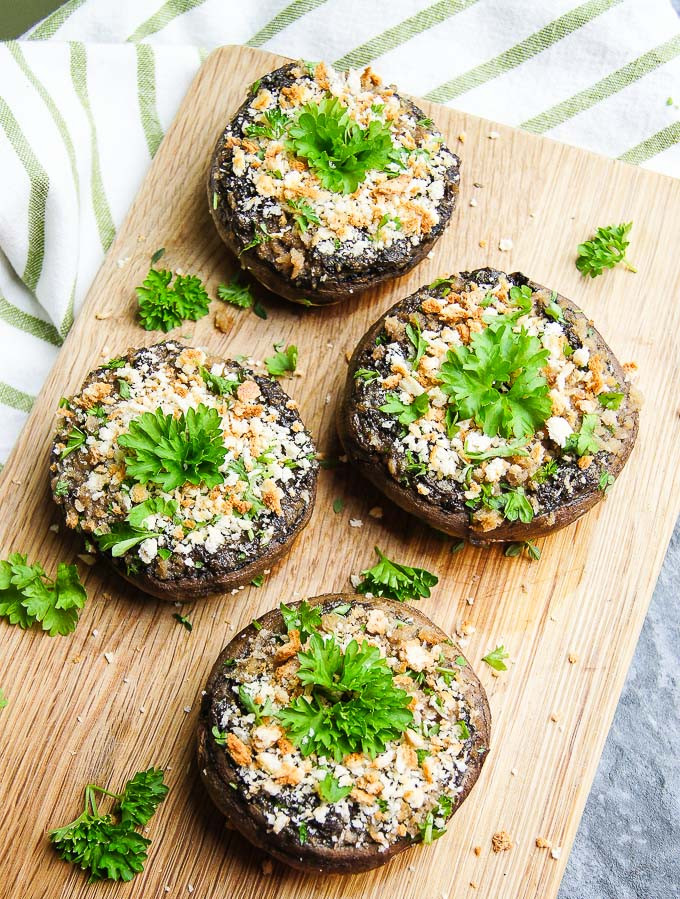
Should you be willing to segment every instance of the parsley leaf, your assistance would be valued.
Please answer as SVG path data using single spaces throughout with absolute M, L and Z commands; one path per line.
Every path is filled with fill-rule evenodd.
M 212 373 L 202 366 L 200 370 L 201 377 L 209 390 L 216 395 L 224 396 L 233 395 L 241 382 L 240 377 L 232 378 L 226 378 Z
M 623 392 L 610 391 L 598 394 L 597 398 L 601 405 L 605 408 L 616 410 L 618 410 L 625 395 Z
M 495 670 L 502 671 L 508 670 L 504 660 L 509 658 L 509 653 L 506 652 L 505 647 L 502 645 L 496 647 L 493 651 L 483 657 L 482 661 L 483 661 Z
M 428 392 L 423 392 L 413 400 L 409 405 L 402 402 L 397 393 L 386 393 L 386 403 L 379 407 L 380 411 L 397 417 L 399 423 L 406 426 L 414 422 L 426 414 L 429 408 L 430 399 Z
M 364 594 L 369 592 L 375 596 L 385 597 L 402 601 L 430 597 L 430 588 L 438 584 L 438 577 L 424 569 L 399 564 L 388 559 L 378 548 L 374 547 L 375 551 L 379 558 L 378 562 L 373 568 L 362 571 L 361 575 L 364 579 L 356 588 L 357 592 Z
M 504 446 L 493 447 L 483 451 L 475 451 L 469 449 L 467 439 L 464 448 L 464 453 L 471 461 L 481 461 L 493 458 L 501 457 L 522 456 L 528 455 L 527 451 L 523 448 L 528 444 L 526 438 L 521 438 Z
M 64 458 L 84 444 L 86 439 L 86 434 L 76 426 L 74 426 L 69 433 L 65 447 L 60 454 L 62 459 Z
M 384 750 L 388 741 L 399 737 L 412 724 L 413 716 L 408 706 L 412 698 L 407 692 L 395 686 L 392 672 L 377 647 L 352 640 L 343 651 L 332 635 L 326 639 L 316 632 L 309 638 L 309 650 L 298 653 L 300 664 L 298 676 L 302 684 L 311 690 L 295 698 L 291 704 L 277 713 L 278 718 L 304 757 L 312 753 L 333 757 L 336 761 L 353 752 L 363 752 L 373 757 Z
M 153 413 L 144 413 L 130 422 L 128 432 L 118 438 L 119 445 L 124 447 L 127 475 L 140 483 L 156 483 L 168 492 L 186 483 L 197 485 L 204 484 L 210 488 L 223 482 L 224 477 L 220 470 L 226 455 L 218 410 L 201 404 L 176 418 L 171 414 L 164 414 L 160 407 Z
M 48 578 L 41 564 L 28 565 L 26 554 L 14 553 L 5 561 L 0 561 L 0 617 L 6 617 L 11 624 L 18 624 L 23 630 L 37 623 L 51 636 L 69 634 L 74 630 L 78 620 L 78 614 L 87 600 L 87 594 L 79 578 L 76 566 L 59 563 L 55 580 Z
M 328 771 L 325 776 L 318 784 L 318 790 L 320 798 L 325 802 L 330 803 L 335 803 L 343 799 L 350 794 L 353 788 L 352 784 L 342 787 L 339 785 L 339 781 Z
M 289 117 L 277 106 L 269 110 L 265 111 L 262 115 L 262 123 L 249 123 L 244 129 L 245 135 L 249 137 L 263 137 L 269 140 L 277 139 L 283 136 L 290 121 Z
M 397 172 L 402 168 L 401 154 L 392 142 L 390 125 L 373 119 L 365 129 L 351 118 L 346 107 L 335 97 L 328 97 L 317 104 L 310 102 L 304 106 L 288 131 L 287 148 L 299 158 L 305 159 L 311 171 L 316 174 L 324 188 L 334 192 L 349 194 L 354 192 L 370 170 Z
M 500 435 L 508 439 L 513 437 L 520 438 L 532 435 L 551 414 L 551 403 L 548 384 L 540 371 L 547 363 L 549 352 L 541 347 L 540 341 L 522 328 L 518 333 L 514 333 L 512 317 L 500 316 L 480 333 L 473 334 L 469 346 L 456 347 L 448 351 L 445 362 L 441 366 L 441 388 L 455 407 L 460 419 L 472 419 L 489 436 Z
M 379 378 L 380 376 L 379 371 L 361 368 L 354 373 L 354 380 L 362 380 L 368 382 Z
M 600 444 L 598 440 L 594 435 L 594 430 L 599 424 L 599 419 L 597 415 L 593 414 L 586 414 L 583 418 L 580 431 L 571 435 L 567 440 L 564 447 L 564 453 L 575 453 L 579 456 L 597 453 L 600 449 Z
M 303 232 L 307 231 L 310 224 L 320 224 L 320 220 L 313 208 L 307 200 L 301 198 L 297 200 L 291 199 L 287 200 L 287 205 L 294 213 L 293 217 L 299 229 Z
M 262 707 L 256 703 L 250 693 L 246 690 L 245 686 L 241 683 L 238 694 L 241 702 L 247 713 L 254 715 L 256 725 L 261 723 L 263 717 L 270 717 L 275 715 L 271 702 L 268 698 Z
M 76 865 L 89 872 L 89 882 L 105 879 L 129 881 L 143 869 L 150 840 L 135 831 L 135 826 L 142 826 L 147 823 L 167 793 L 162 771 L 151 768 L 134 776 L 127 784 L 122 794 L 117 795 L 94 784 L 85 787 L 84 812 L 70 824 L 50 832 L 49 838 L 61 858 Z M 116 823 L 110 814 L 101 815 L 94 798 L 97 792 L 109 796 L 118 802 L 113 811 L 120 820 Z
M 309 636 L 317 631 L 321 624 L 321 609 L 317 606 L 310 606 L 304 599 L 296 608 L 290 607 L 282 602 L 280 605 L 280 610 L 287 632 L 296 629 L 299 631 L 300 641 L 304 644 Z
M 274 344 L 275 355 L 265 358 L 265 364 L 269 373 L 273 377 L 280 377 L 289 372 L 294 372 L 296 368 L 298 359 L 298 348 L 294 345 L 290 345 L 284 350 L 282 350 L 283 343 Z
M 186 617 L 178 613 L 174 613 L 173 618 L 184 627 L 187 631 L 191 632 L 193 628 L 192 622 Z
M 209 298 L 199 277 L 191 275 L 176 275 L 174 283 L 170 286 L 173 275 L 170 271 L 151 268 L 141 287 L 135 288 L 138 297 L 140 321 L 145 330 L 161 330 L 165 332 L 179 326 L 186 320 L 195 321 L 208 314 Z
M 453 800 L 449 797 L 444 795 L 439 798 L 436 806 L 428 813 L 423 822 L 419 823 L 419 830 L 423 844 L 429 844 L 442 836 L 446 833 L 446 827 L 435 827 L 435 823 L 436 819 L 444 819 L 444 823 L 451 816 L 453 809 Z
M 418 368 L 420 361 L 427 349 L 427 343 L 422 336 L 420 325 L 416 322 L 407 324 L 405 330 L 407 335 L 415 350 L 415 356 L 410 361 L 414 371 Z
M 629 222 L 616 226 L 610 226 L 598 228 L 594 237 L 590 240 L 578 245 L 577 250 L 576 267 L 584 276 L 589 275 L 594 278 L 602 274 L 605 268 L 612 268 L 621 262 L 631 272 L 638 271 L 626 257 L 626 251 L 630 242 L 627 238 L 633 223 Z
M 530 539 L 528 541 L 509 543 L 504 550 L 504 556 L 512 558 L 519 557 L 525 550 L 531 561 L 538 561 L 541 557 L 541 551 L 539 547 L 534 544 Z
M 245 309 L 251 308 L 254 304 L 254 298 L 250 284 L 242 282 L 239 276 L 235 275 L 228 284 L 220 284 L 217 288 L 217 294 L 220 299 L 235 306 Z

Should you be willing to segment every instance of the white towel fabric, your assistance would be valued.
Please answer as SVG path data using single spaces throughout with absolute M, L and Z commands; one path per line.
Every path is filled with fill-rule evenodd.
M 677 176 L 680 172 L 680 27 L 668 0 L 505 0 L 388 0 L 247 0 L 71 0 L 18 41 L 0 45 L 0 461 L 4 462 L 95 274 L 190 83 L 209 50 L 218 45 L 244 43 L 296 57 L 358 67 L 368 63 L 407 92 Z

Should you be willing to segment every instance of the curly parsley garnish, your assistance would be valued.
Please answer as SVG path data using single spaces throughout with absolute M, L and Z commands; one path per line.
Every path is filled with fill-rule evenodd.
M 134 828 L 146 825 L 168 793 L 161 770 L 151 768 L 133 775 L 121 794 L 116 794 L 94 784 L 87 784 L 84 793 L 84 809 L 81 815 L 70 824 L 50 832 L 49 837 L 60 857 L 90 873 L 89 882 L 105 879 L 129 881 L 143 869 L 150 840 L 137 832 Z M 115 822 L 111 813 L 101 814 L 94 799 L 97 792 L 117 800 L 112 814 L 119 819 Z
M 0 561 L 0 616 L 8 619 L 10 624 L 17 624 L 24 630 L 37 622 L 50 636 L 70 634 L 74 630 L 78 621 L 78 615 L 87 600 L 87 594 L 80 580 L 76 566 L 59 563 L 55 580 L 48 577 L 40 563 L 28 565 L 26 554 L 14 553 L 5 561 Z
M 313 208 L 307 200 L 301 198 L 297 200 L 291 199 L 287 200 L 287 205 L 294 214 L 293 217 L 300 231 L 304 232 L 308 230 L 310 224 L 320 224 L 320 220 Z
M 407 692 L 395 686 L 392 671 L 376 646 L 351 640 L 344 651 L 332 635 L 325 639 L 315 632 L 309 639 L 308 649 L 297 654 L 300 664 L 297 674 L 302 684 L 311 690 L 296 698 L 289 706 L 276 713 L 290 738 L 305 756 L 315 753 L 340 761 L 346 755 L 355 752 L 363 752 L 373 757 L 384 750 L 388 741 L 399 738 L 412 722 L 413 716 L 408 707 L 412 697 Z
M 605 268 L 612 268 L 621 262 L 627 270 L 635 273 L 637 270 L 626 257 L 626 251 L 630 242 L 627 238 L 633 223 L 629 222 L 616 226 L 609 226 L 597 229 L 595 236 L 590 240 L 578 245 L 577 252 L 576 267 L 585 276 L 589 275 L 594 278 L 602 274 Z
M 261 123 L 249 123 L 244 129 L 245 135 L 249 137 L 264 137 L 265 139 L 272 140 L 280 138 L 285 132 L 290 120 L 279 107 L 275 107 L 263 113 Z
M 531 436 L 551 415 L 551 403 L 548 384 L 540 371 L 547 363 L 549 352 L 541 346 L 540 341 L 523 328 L 514 333 L 514 316 L 498 316 L 480 333 L 473 334 L 469 346 L 456 347 L 448 351 L 446 360 L 441 367 L 441 388 L 455 407 L 460 419 L 472 419 L 489 436 L 499 435 L 507 439 Z
M 139 315 L 141 323 L 146 330 L 161 330 L 166 332 L 181 325 L 186 320 L 196 321 L 209 313 L 209 297 L 200 279 L 193 275 L 176 275 L 171 286 L 173 276 L 170 271 L 151 268 L 141 287 L 136 288 L 139 306 Z
M 372 568 L 362 571 L 361 575 L 364 579 L 356 588 L 357 592 L 364 594 L 369 592 L 374 596 L 385 597 L 402 601 L 430 597 L 430 588 L 438 584 L 438 577 L 424 569 L 411 567 L 394 562 L 386 557 L 378 548 L 374 547 L 380 561 Z
M 118 438 L 119 445 L 124 447 L 127 475 L 140 483 L 157 483 L 167 492 L 186 483 L 197 485 L 204 484 L 210 488 L 222 483 L 225 478 L 219 469 L 224 462 L 226 454 L 218 410 L 201 404 L 176 418 L 171 414 L 164 414 L 160 407 L 153 413 L 145 413 L 130 422 L 129 431 Z
M 338 780 L 328 771 L 325 776 L 318 784 L 318 792 L 320 797 L 324 802 L 331 803 L 336 803 L 347 797 L 351 792 L 353 788 L 352 784 L 345 786 L 340 786 Z
M 311 102 L 305 105 L 288 131 L 287 148 L 298 157 L 306 160 L 309 167 L 317 176 L 324 188 L 334 192 L 348 194 L 355 192 L 370 170 L 388 171 L 395 173 L 403 168 L 400 151 L 393 144 L 389 124 L 373 119 L 365 129 L 351 118 L 347 109 L 337 98 L 327 98 L 316 104 Z

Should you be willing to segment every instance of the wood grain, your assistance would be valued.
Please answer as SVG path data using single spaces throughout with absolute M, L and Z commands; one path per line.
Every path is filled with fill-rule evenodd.
M 167 604 L 146 598 L 100 567 L 82 567 L 90 599 L 74 635 L 62 639 L 1 625 L 0 682 L 10 704 L 1 714 L 0 881 L 21 897 L 186 896 L 203 897 L 325 897 L 532 897 L 553 899 L 557 889 L 680 504 L 680 422 L 678 404 L 680 258 L 677 252 L 680 182 L 424 102 L 463 160 L 460 206 L 432 258 L 393 285 L 325 310 L 303 310 L 267 295 L 268 321 L 235 310 L 230 334 L 215 331 L 211 316 L 180 331 L 220 355 L 247 353 L 262 359 L 276 340 L 298 343 L 303 376 L 286 383 L 324 452 L 338 453 L 332 418 L 345 374 L 345 354 L 373 320 L 394 301 L 443 273 L 487 265 L 524 272 L 572 298 L 592 316 L 620 359 L 638 361 L 645 404 L 637 448 L 608 500 L 579 522 L 541 542 L 541 562 L 506 559 L 498 549 L 467 548 L 456 555 L 432 532 L 387 502 L 343 465 L 321 473 L 317 510 L 290 556 L 276 567 L 262 588 L 202 601 L 182 610 L 194 621 L 192 634 L 176 623 Z M 398 559 L 436 571 L 441 581 L 421 610 L 450 632 L 467 619 L 476 629 L 465 646 L 488 690 L 494 719 L 491 753 L 481 778 L 447 835 L 432 846 L 405 853 L 384 869 L 352 877 L 309 878 L 276 865 L 269 876 L 261 873 L 262 856 L 226 829 L 201 788 L 193 759 L 198 700 L 212 661 L 238 628 L 283 600 L 348 588 L 348 575 L 370 565 L 375 543 Z M 46 491 L 48 449 L 58 397 L 74 390 L 98 359 L 159 338 L 136 325 L 134 288 L 146 274 L 152 252 L 165 245 L 165 264 L 200 274 L 213 290 L 235 267 L 215 234 L 206 206 L 204 180 L 212 144 L 251 81 L 283 60 L 248 48 L 222 48 L 211 55 L 198 75 L 94 284 L 1 478 L 1 552 L 26 551 L 50 570 L 81 550 L 74 538 L 48 529 L 57 518 Z M 83 785 L 91 781 L 118 788 L 131 773 L 150 764 L 166 766 L 171 793 L 148 828 L 153 841 L 146 871 L 129 885 L 87 885 L 83 874 L 58 860 L 45 838 L 48 830 L 78 815 Z M 575 246 L 596 227 L 634 219 L 632 255 L 640 274 L 615 270 L 594 281 L 582 279 L 573 265 Z M 496 678 L 479 659 L 501 642 L 513 657 L 509 670 Z M 503 828 L 513 837 L 512 851 L 493 854 L 490 837 Z M 534 846 L 539 835 L 563 850 L 558 860 Z M 331 500 L 344 496 L 345 511 L 334 515 Z M 515 241 L 511 253 L 496 249 L 505 236 Z M 385 508 L 382 522 L 367 515 L 376 504 Z M 349 527 L 350 518 L 364 521 L 361 529 Z

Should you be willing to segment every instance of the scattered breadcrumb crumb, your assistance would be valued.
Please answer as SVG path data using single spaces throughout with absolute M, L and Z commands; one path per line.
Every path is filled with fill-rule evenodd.
M 491 131 L 488 136 L 489 139 L 494 140 L 498 139 L 500 137 L 500 133 L 497 131 Z
M 483 239 L 482 238 L 479 242 L 479 246 L 484 249 L 487 245 L 487 241 Z
M 94 637 L 98 636 L 98 632 L 99 633 L 97 629 L 94 629 L 92 632 L 92 636 Z
M 551 857 L 554 859 L 558 859 L 561 857 L 562 849 L 561 847 L 556 847 L 551 849 Z
M 508 251 L 512 250 L 513 246 L 514 246 L 512 238 L 502 238 L 499 240 L 498 249 L 501 251 Z
M 506 831 L 503 830 L 495 833 L 492 837 L 492 850 L 496 853 L 503 851 L 509 851 L 513 846 L 510 836 Z
M 550 716 L 550 720 L 555 723 L 558 722 L 559 718 L 559 717 L 556 713 L 552 713 Z
M 579 658 L 577 654 L 570 652 L 568 655 L 568 662 L 573 665 L 577 663 Z
M 374 506 L 368 511 L 369 516 L 375 519 L 382 519 L 383 515 L 383 511 L 382 507 L 378 506 Z
M 271 859 L 266 858 L 261 861 L 261 872 L 264 876 L 268 876 L 272 874 L 273 870 L 273 864 Z
M 466 138 L 466 132 L 462 132 L 458 134 L 458 140 L 459 142 L 464 143 Z
M 475 207 L 478 205 L 477 200 L 473 198 L 473 199 L 470 200 L 469 204 L 471 207 Z
M 476 889 L 478 888 L 478 884 L 474 881 L 470 881 L 470 884 L 469 884 L 471 888 Z
M 59 532 L 59 525 L 57 524 L 54 524 L 50 525 L 49 530 L 55 534 Z
M 550 848 L 550 843 L 541 837 L 537 837 L 535 841 L 536 847 L 540 849 Z
M 348 364 L 352 356 L 352 351 L 348 350 L 346 350 L 344 356 L 345 354 L 345 359 Z
M 467 604 L 471 606 L 474 605 L 475 599 L 475 598 L 471 596 L 466 599 Z
M 359 519 L 350 519 L 349 522 L 350 527 L 356 528 L 360 528 L 363 527 L 363 520 Z
M 478 857 L 480 856 L 482 851 L 482 847 L 480 846 L 475 846 L 473 850 L 474 854 Z
M 114 658 L 114 654 L 111 652 L 105 652 L 104 655 L 105 660 L 106 659 L 107 663 L 111 664 L 113 662 Z
M 512 776 L 516 776 L 517 774 L 517 768 L 515 767 L 513 768 L 512 768 L 510 773 L 511 773 Z

